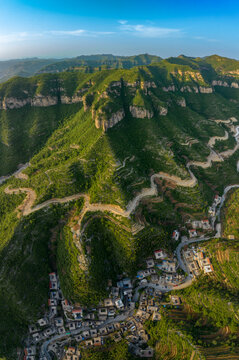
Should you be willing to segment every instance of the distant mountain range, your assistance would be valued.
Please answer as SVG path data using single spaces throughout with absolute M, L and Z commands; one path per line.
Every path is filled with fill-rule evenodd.
M 84 55 L 73 58 L 59 59 L 41 59 L 35 58 L 0 61 L 0 82 L 3 82 L 14 76 L 30 77 L 31 76 L 42 73 L 56 73 L 64 71 L 69 71 L 76 70 L 88 73 L 91 73 L 97 71 L 109 69 L 116 69 L 120 68 L 129 69 L 134 66 L 143 65 L 148 65 L 154 62 L 159 62 L 162 58 L 155 56 L 146 54 L 134 56 L 116 56 L 108 54 L 102 55 Z

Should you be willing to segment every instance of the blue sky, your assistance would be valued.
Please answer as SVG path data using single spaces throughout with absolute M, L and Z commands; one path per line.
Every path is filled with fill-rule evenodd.
M 31 57 L 70 57 L 83 54 L 112 53 L 118 55 L 130 55 L 142 53 L 150 53 L 165 57 L 183 54 L 190 56 L 203 56 L 216 53 L 220 55 L 239 59 L 239 2 L 234 0 L 190 0 L 173 0 L 169 1 L 153 0 L 122 0 L 118 1 L 110 0 L 76 0 L 8 0 L 0 4 L 0 59 Z

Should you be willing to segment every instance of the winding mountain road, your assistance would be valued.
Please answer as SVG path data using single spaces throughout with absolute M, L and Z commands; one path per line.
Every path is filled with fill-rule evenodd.
M 164 179 L 168 181 L 173 182 L 178 186 L 187 187 L 193 187 L 197 184 L 197 180 L 190 168 L 192 166 L 198 166 L 204 168 L 210 167 L 214 161 L 224 161 L 224 158 L 231 156 L 239 147 L 239 126 L 229 125 L 237 119 L 233 119 L 229 120 L 217 120 L 217 122 L 223 122 L 227 124 L 233 132 L 237 143 L 234 149 L 221 153 L 217 153 L 210 147 L 211 150 L 206 162 L 191 161 L 186 164 L 191 179 L 182 179 L 174 175 L 170 175 L 161 171 L 157 174 L 153 174 L 150 179 L 150 188 L 143 189 L 134 199 L 130 201 L 126 207 L 126 211 L 119 206 L 111 204 L 105 204 L 99 203 L 91 204 L 89 195 L 82 193 L 76 194 L 62 198 L 53 198 L 35 206 L 34 205 L 37 198 L 36 192 L 30 188 L 24 188 L 10 189 L 9 187 L 5 188 L 5 193 L 10 194 L 14 194 L 22 192 L 25 192 L 27 195 L 22 204 L 18 208 L 24 217 L 34 212 L 42 209 L 50 205 L 59 203 L 61 204 L 82 198 L 84 198 L 85 201 L 80 218 L 78 223 L 80 224 L 82 219 L 86 212 L 95 212 L 97 211 L 108 212 L 125 217 L 129 218 L 131 214 L 135 209 L 143 198 L 148 197 L 157 196 L 158 194 L 157 187 L 155 183 L 156 178 Z M 225 131 L 225 135 L 221 137 L 216 136 L 209 138 L 208 145 L 213 146 L 216 140 L 226 140 L 229 134 Z M 28 163 L 21 168 L 16 172 L 13 175 L 23 179 L 25 178 L 20 173 L 30 164 Z M 123 164 L 119 169 L 124 167 L 128 158 L 123 161 Z M 232 187 L 237 187 L 237 185 L 232 185 Z

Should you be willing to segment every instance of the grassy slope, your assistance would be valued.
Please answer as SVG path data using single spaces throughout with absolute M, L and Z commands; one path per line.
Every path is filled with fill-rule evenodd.
M 8 209 L 7 219 L 9 219 L 7 224 L 0 224 L 1 240 L 3 235 L 8 236 L 7 240 L 0 256 L 1 267 L 0 274 L 0 309 L 1 313 L 0 322 L 0 356 L 4 355 L 9 359 L 15 359 L 16 355 L 16 346 L 21 345 L 27 330 L 27 325 L 32 322 L 36 321 L 47 307 L 48 287 L 48 273 L 54 266 L 54 254 L 50 246 L 51 231 L 58 223 L 60 218 L 66 214 L 67 208 L 56 206 L 46 211 L 40 211 L 21 220 L 17 220 L 12 209 Z
M 27 162 L 32 156 L 34 154 L 38 152 L 55 129 L 59 127 L 63 120 L 73 114 L 79 109 L 79 104 L 71 107 L 62 105 L 55 106 L 47 108 L 25 107 L 21 109 L 6 111 L 0 110 L 0 175 L 5 175 L 13 172 L 19 164 Z
M 223 218 L 224 219 L 223 224 L 223 234 L 226 238 L 230 235 L 234 235 L 235 239 L 239 240 L 239 206 L 238 208 L 239 200 L 239 190 L 236 190 L 229 194 L 224 207 Z

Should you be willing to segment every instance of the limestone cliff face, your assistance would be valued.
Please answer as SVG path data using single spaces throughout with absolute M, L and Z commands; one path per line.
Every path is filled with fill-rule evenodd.
M 103 113 L 101 109 L 97 112 L 97 115 L 94 109 L 93 107 L 92 112 L 92 118 L 95 122 L 95 125 L 97 129 L 102 128 L 103 128 L 103 124 L 105 120 L 104 114 Z
M 46 107 L 56 105 L 58 102 L 58 98 L 55 96 L 44 96 L 40 94 L 34 97 L 31 102 L 31 106 Z
M 108 128 L 111 128 L 119 122 L 125 117 L 125 113 L 123 109 L 120 109 L 116 112 L 112 114 L 111 115 L 108 119 L 106 115 L 101 108 L 95 116 L 95 110 L 92 110 L 92 116 L 95 121 L 95 124 L 96 128 L 103 128 L 104 131 L 107 131 Z
M 121 109 L 114 113 L 113 113 L 109 119 L 103 123 L 103 130 L 106 131 L 107 129 L 112 127 L 122 120 L 125 116 L 125 113 L 123 109 Z
M 213 80 L 212 82 L 212 86 L 218 86 L 229 87 L 229 84 L 225 81 L 217 80 Z
M 165 87 L 161 88 L 164 90 L 162 91 L 169 92 L 170 91 L 175 92 L 176 90 L 175 85 L 171 84 L 173 85 L 167 86 L 169 87 Z
M 58 98 L 55 96 L 44 96 L 40 94 L 39 94 L 32 98 L 29 98 L 21 99 L 10 97 L 5 97 L 0 103 L 0 109 L 5 109 L 3 110 L 12 109 L 18 109 L 23 107 L 26 105 L 34 106 L 39 107 L 46 107 L 50 106 L 55 105 L 58 103 Z
M 220 80 L 214 80 L 213 82 L 212 80 L 212 85 L 215 86 L 229 87 L 234 88 L 239 88 L 239 84 L 235 82 L 232 82 L 230 85 L 228 82 Z
M 141 82 L 140 85 L 141 89 L 146 90 L 150 88 L 155 88 L 157 87 L 155 83 L 156 82 L 150 81 L 144 81 L 146 82 Z
M 77 95 L 74 95 L 71 97 L 65 95 L 61 95 L 61 103 L 64 104 L 71 104 L 76 103 L 84 101 L 83 100 L 82 96 L 80 96 L 76 94 Z
M 199 88 L 199 92 L 202 93 L 208 94 L 213 92 L 213 89 L 210 87 L 204 87 L 200 86 Z
M 186 102 L 184 98 L 181 98 L 177 100 L 177 104 L 182 107 L 186 107 Z
M 159 109 L 159 114 L 162 116 L 166 116 L 168 112 L 168 109 L 166 107 L 160 106 Z
M 148 118 L 148 119 L 152 118 L 154 114 L 153 112 L 142 107 L 138 107 L 138 106 L 131 105 L 129 109 L 130 109 L 131 115 L 136 118 Z
M 31 99 L 29 98 L 23 99 L 19 99 L 11 97 L 7 98 L 5 98 L 1 101 L 0 102 L 0 109 L 5 109 L 3 110 L 12 109 L 18 109 L 28 104 L 31 104 Z

